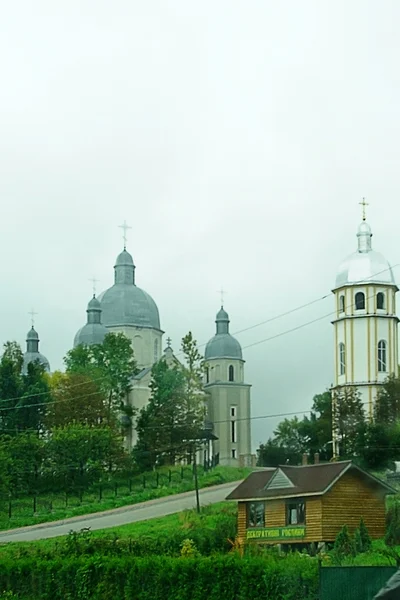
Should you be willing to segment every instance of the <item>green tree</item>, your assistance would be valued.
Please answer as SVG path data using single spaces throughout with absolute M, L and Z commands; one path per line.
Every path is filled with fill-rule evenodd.
M 21 374 L 23 359 L 22 351 L 19 345 L 15 342 L 6 342 L 3 347 L 4 351 L 0 360 L 0 431 L 6 434 L 16 432 L 16 412 L 15 407 L 22 394 L 22 378 Z
M 7 454 L 8 471 L 9 489 L 14 495 L 23 494 L 30 494 L 40 492 L 40 474 L 45 456 L 45 441 L 36 434 L 23 432 L 17 435 L 4 437 L 3 444 L 3 451 Z
M 351 458 L 361 454 L 362 449 L 364 442 L 366 425 L 364 408 L 361 397 L 358 391 L 354 389 L 343 389 L 335 390 L 332 414 L 332 420 L 333 430 L 339 443 L 339 453 L 342 458 Z
M 265 444 L 260 444 L 260 446 L 257 450 L 257 465 L 267 467 L 276 467 L 280 465 L 290 464 L 293 465 L 298 464 L 300 459 L 297 451 L 293 452 L 288 448 L 278 443 L 276 439 L 269 438 Z
M 337 558 L 340 560 L 345 557 L 350 556 L 354 556 L 356 552 L 354 541 L 351 536 L 348 529 L 347 525 L 344 525 L 338 534 L 335 540 L 334 547 L 334 552 Z
M 110 425 L 118 412 L 126 412 L 130 417 L 133 413 L 127 403 L 127 397 L 132 387 L 132 378 L 139 372 L 130 340 L 122 333 L 110 333 L 105 336 L 103 343 L 89 346 L 80 345 L 68 352 L 64 360 L 67 373 L 72 373 L 90 376 L 94 382 L 98 383 L 106 399 L 107 413 L 107 421 Z
M 15 427 L 17 431 L 35 431 L 38 433 L 43 432 L 47 408 L 48 404 L 51 399 L 49 381 L 44 366 L 38 361 L 28 364 L 27 372 L 22 378 L 21 396 L 15 406 Z
M 400 378 L 391 375 L 386 380 L 379 390 L 374 408 L 374 417 L 376 422 L 385 425 L 390 425 L 396 423 L 400 418 Z
M 367 423 L 365 431 L 364 442 L 360 450 L 361 457 L 365 466 L 371 469 L 380 469 L 387 468 L 395 455 L 395 450 L 392 443 L 396 443 L 389 427 L 386 426 L 379 422 Z
M 62 372 L 54 372 L 49 379 L 52 398 L 53 402 L 49 404 L 46 416 L 46 427 L 51 430 L 55 427 L 65 426 L 72 423 L 95 426 L 107 421 L 107 412 L 106 399 L 99 381 L 95 381 L 87 375 L 76 372 L 60 373 Z
M 308 441 L 302 434 L 301 427 L 302 423 L 297 416 L 287 420 L 287 418 L 280 422 L 274 432 L 274 439 L 279 446 L 285 449 L 293 462 L 292 464 L 298 464 L 301 460 L 302 455 L 304 452 L 308 452 Z
M 174 464 L 177 458 L 181 456 L 184 445 L 183 440 L 186 433 L 186 418 L 184 398 L 185 388 L 185 378 L 182 369 L 175 367 L 169 367 L 163 358 L 152 367 L 150 387 L 151 393 L 149 403 L 142 409 L 138 419 L 136 429 L 138 436 L 138 441 L 133 452 L 134 457 L 137 463 L 143 469 L 151 468 L 157 464 Z

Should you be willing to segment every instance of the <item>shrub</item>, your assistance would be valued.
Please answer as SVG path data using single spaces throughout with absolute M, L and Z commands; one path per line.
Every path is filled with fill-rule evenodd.
M 196 557 L 200 554 L 199 553 L 193 541 L 193 540 L 187 538 L 182 542 L 181 547 L 181 551 L 180 553 L 182 557 L 187 558 L 192 558 Z
M 399 503 L 395 502 L 388 510 L 386 514 L 386 530 L 385 543 L 390 546 L 395 546 L 400 544 L 400 510 Z
M 334 553 L 336 557 L 340 560 L 345 557 L 351 556 L 355 556 L 356 552 L 354 542 L 348 530 L 347 525 L 344 525 L 341 530 L 338 534 L 335 541 L 334 546 Z

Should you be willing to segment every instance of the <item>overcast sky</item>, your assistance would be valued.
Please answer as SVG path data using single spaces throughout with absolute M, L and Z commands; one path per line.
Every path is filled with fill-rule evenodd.
M 137 284 L 150 293 L 158 304 L 162 326 L 178 350 L 180 339 L 190 328 L 201 344 L 213 335 L 221 285 L 227 291 L 225 303 L 234 333 L 330 293 L 340 261 L 356 248 L 356 230 L 361 217 L 360 199 L 366 195 L 374 246 L 394 264 L 400 261 L 399 244 L 400 198 L 399 163 L 400 116 L 400 3 L 395 0 L 297 0 L 278 2 L 270 0 L 90 0 L 16 0 L 2 5 L 0 24 L 0 167 L 1 343 L 12 338 L 25 345 L 32 305 L 39 314 L 35 319 L 42 350 L 54 369 L 59 368 L 78 328 L 84 324 L 93 274 L 99 279 L 99 292 L 112 285 L 114 261 L 122 246 L 120 225 L 125 218 L 132 227 L 127 245 L 136 263 Z M 238 335 L 246 361 L 246 380 L 252 384 L 252 416 L 308 409 L 314 396 L 331 384 L 333 377 L 333 333 L 329 314 L 333 309 L 332 295 L 314 305 Z M 280 419 L 253 420 L 253 446 L 266 439 Z M 316 323 L 246 349 L 249 345 L 326 315 Z

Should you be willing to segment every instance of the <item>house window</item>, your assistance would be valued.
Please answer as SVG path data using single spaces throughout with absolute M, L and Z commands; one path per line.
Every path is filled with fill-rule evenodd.
M 236 459 L 236 449 L 232 449 L 232 458 L 235 459 Z
M 339 301 L 340 307 L 340 311 L 341 313 L 345 312 L 345 299 L 344 295 L 341 295 L 340 298 L 340 303 Z
M 383 339 L 378 342 L 378 372 L 386 372 L 387 368 L 386 369 L 387 363 L 387 357 L 386 353 L 387 347 L 386 343 Z
M 289 500 L 286 505 L 286 525 L 304 525 L 306 521 L 305 508 L 305 504 L 304 500 Z
M 263 502 L 251 502 L 247 504 L 247 528 L 256 527 L 265 527 L 265 506 Z
M 232 443 L 236 443 L 236 421 L 232 420 L 231 423 L 231 441 Z
M 233 406 L 231 408 L 231 417 L 235 417 L 236 415 L 236 408 L 237 407 Z
M 345 346 L 342 342 L 339 345 L 339 374 L 344 376 L 345 372 Z
M 377 301 L 377 309 L 379 309 L 381 310 L 385 309 L 385 297 L 384 293 L 380 292 L 379 292 L 376 299 Z
M 363 292 L 357 292 L 355 296 L 355 309 L 357 310 L 361 310 L 365 309 L 365 296 Z
M 206 383 L 209 383 L 209 367 L 206 367 L 205 371 L 206 379 Z
M 234 381 L 234 368 L 231 364 L 229 367 L 229 381 L 232 382 Z

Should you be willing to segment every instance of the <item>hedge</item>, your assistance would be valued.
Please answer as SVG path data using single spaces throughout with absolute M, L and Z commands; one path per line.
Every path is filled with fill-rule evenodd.
M 193 558 L 151 557 L 145 558 L 119 557 L 99 556 L 49 560 L 38 559 L 4 560 L 0 563 L 0 591 L 13 591 L 20 600 L 130 600 L 220 600 L 307 600 L 318 600 L 318 566 L 316 560 L 301 556 L 293 556 L 282 559 L 251 557 L 241 558 L 235 555 Z

